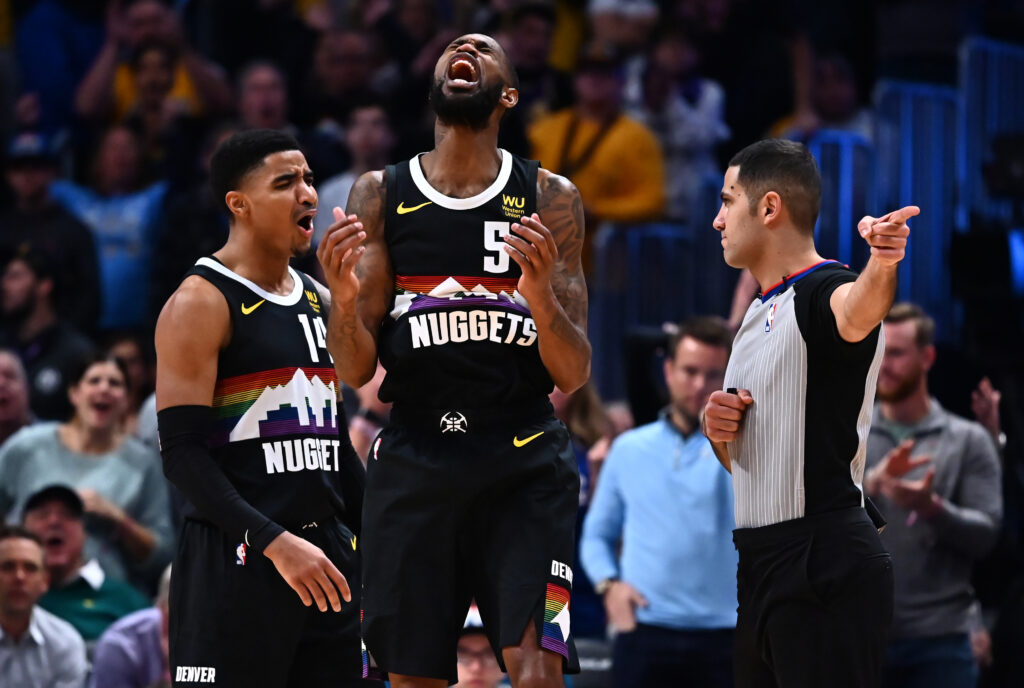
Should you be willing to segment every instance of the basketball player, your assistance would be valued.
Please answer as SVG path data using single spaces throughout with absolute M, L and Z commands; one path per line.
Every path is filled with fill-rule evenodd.
M 336 221 L 318 251 L 333 298 L 328 342 L 343 380 L 357 387 L 372 377 L 378 356 L 386 370 L 379 397 L 393 404 L 391 423 L 370 447 L 364 520 L 364 638 L 372 656 L 397 688 L 440 688 L 457 680 L 455 644 L 472 597 L 476 599 L 493 648 L 515 686 L 562 686 L 562 671 L 578 671 L 568 605 L 573 577 L 574 527 L 579 479 L 568 431 L 554 416 L 547 398 L 553 383 L 568 394 L 589 378 L 590 346 L 586 337 L 586 290 L 579 257 L 584 233 L 580 194 L 569 181 L 496 147 L 499 121 L 517 103 L 516 76 L 504 51 L 490 36 L 471 34 L 452 41 L 437 62 L 430 99 L 436 117 L 434 149 L 411 160 L 360 177 L 350 194 L 347 215 L 335 208 Z
M 361 466 L 349 443 L 343 410 L 338 407 L 338 382 L 325 342 L 329 294 L 313 280 L 289 267 L 289 258 L 309 251 L 317 200 L 309 167 L 294 138 L 272 130 L 251 130 L 232 136 L 217 149 L 211 162 L 211 185 L 231 218 L 228 242 L 211 256 L 200 258 L 164 307 L 156 327 L 158 420 L 165 474 L 190 501 L 174 568 L 170 598 L 170 668 L 174 686 L 205 682 L 223 686 L 369 686 L 362 679 L 358 591 L 357 539 L 339 518 L 359 509 Z
M 816 163 L 804 145 L 782 140 L 763 140 L 745 148 L 729 162 L 714 227 L 721 233 L 725 259 L 730 266 L 749 269 L 762 291 L 749 307 L 737 334 L 722 391 L 713 392 L 705 408 L 704 429 L 722 463 L 732 471 L 735 499 L 739 615 L 735 636 L 734 669 L 737 688 L 868 687 L 879 685 L 893 598 L 892 563 L 865 508 L 861 486 L 872 403 L 884 346 L 878 327 L 894 299 L 898 263 L 903 259 L 909 231 L 905 222 L 920 211 L 912 205 L 879 218 L 864 217 L 857 229 L 870 247 L 870 259 L 860 275 L 816 253 L 813 231 L 819 208 L 821 184 Z

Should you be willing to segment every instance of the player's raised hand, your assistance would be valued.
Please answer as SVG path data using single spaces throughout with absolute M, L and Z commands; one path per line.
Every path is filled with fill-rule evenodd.
M 558 260 L 558 249 L 550 230 L 542 223 L 538 214 L 533 212 L 532 216 L 523 216 L 520 223 L 512 224 L 510 233 L 505 237 L 506 246 L 505 250 L 521 268 L 522 274 L 517 287 L 519 292 L 529 301 L 551 288 L 551 278 L 554 267 Z
M 320 611 L 327 612 L 328 606 L 336 612 L 341 611 L 341 599 L 347 602 L 351 601 L 351 592 L 347 581 L 319 547 L 286 531 L 278 536 L 265 548 L 264 553 L 274 564 L 280 574 L 288 584 L 299 596 L 303 604 L 308 607 L 315 603 Z
M 871 254 L 873 258 L 884 265 L 894 266 L 904 258 L 909 230 L 907 223 L 908 219 L 920 213 L 920 208 L 916 206 L 907 206 L 878 218 L 867 216 L 863 217 L 858 224 L 858 232 L 867 242 L 871 248 Z
M 704 433 L 712 442 L 729 442 L 736 438 L 747 409 L 754 401 L 749 390 L 741 389 L 734 393 L 719 390 L 712 393 L 705 407 L 702 424 Z
M 317 257 L 322 267 L 333 301 L 340 303 L 350 303 L 354 301 L 359 292 L 359 280 L 354 271 L 355 266 L 365 251 L 365 247 L 362 243 L 366 236 L 363 226 L 356 214 L 347 215 L 336 206 L 333 210 L 335 222 L 329 226 L 326 233 L 317 250 Z

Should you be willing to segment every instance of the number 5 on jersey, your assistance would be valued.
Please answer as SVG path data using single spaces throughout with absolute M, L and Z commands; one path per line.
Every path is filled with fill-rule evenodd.
M 319 363 L 319 354 L 318 349 L 322 349 L 333 365 L 333 359 L 327 350 L 326 337 L 326 327 L 321 317 L 315 315 L 312 320 L 312 328 L 307 314 L 301 313 L 297 316 L 304 332 L 312 362 Z
M 484 249 L 496 252 L 497 256 L 485 255 L 483 269 L 487 272 L 492 273 L 503 274 L 508 271 L 510 258 L 504 249 L 505 245 L 504 238 L 510 233 L 510 223 L 499 221 L 484 221 Z

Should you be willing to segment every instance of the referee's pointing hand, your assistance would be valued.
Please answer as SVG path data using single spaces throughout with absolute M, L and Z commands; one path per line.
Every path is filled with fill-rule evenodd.
M 728 442 L 734 440 L 739 431 L 745 412 L 754 400 L 749 390 L 740 389 L 735 393 L 723 391 L 716 391 L 711 394 L 705 408 L 703 425 L 704 433 L 712 442 Z
M 286 531 L 274 539 L 265 549 L 264 553 L 274 564 L 280 574 L 288 584 L 299 596 L 303 604 L 308 607 L 315 602 L 320 611 L 326 612 L 329 606 L 336 612 L 341 611 L 341 599 L 347 602 L 351 601 L 351 591 L 345 578 L 319 547 Z
M 904 258 L 907 241 L 910 231 L 906 221 L 920 213 L 920 208 L 916 206 L 907 206 L 878 218 L 866 216 L 858 222 L 858 231 L 862 238 L 869 244 L 872 258 L 883 264 L 893 266 L 897 264 Z

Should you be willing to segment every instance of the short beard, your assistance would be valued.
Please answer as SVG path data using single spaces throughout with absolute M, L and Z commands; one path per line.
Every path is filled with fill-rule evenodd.
M 480 131 L 487 128 L 492 114 L 498 106 L 504 84 L 498 83 L 489 88 L 480 88 L 470 94 L 454 96 L 446 95 L 443 90 L 444 79 L 436 79 L 430 92 L 429 101 L 434 112 L 441 123 L 452 127 L 465 127 L 475 131 Z
M 922 378 L 925 373 L 921 371 L 902 380 L 894 387 L 884 392 L 879 384 L 876 391 L 876 396 L 880 401 L 888 403 L 897 403 L 906 399 L 914 393 L 918 387 Z

